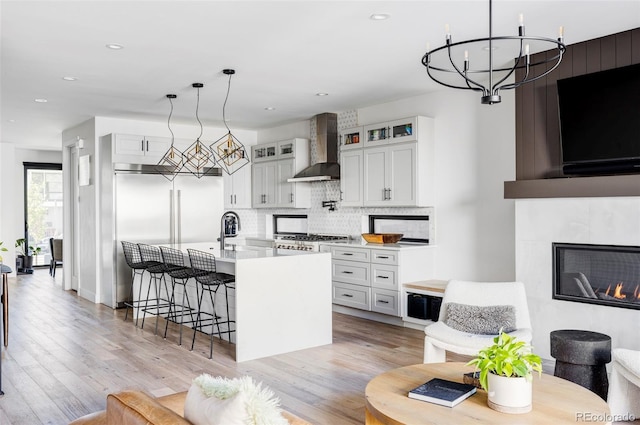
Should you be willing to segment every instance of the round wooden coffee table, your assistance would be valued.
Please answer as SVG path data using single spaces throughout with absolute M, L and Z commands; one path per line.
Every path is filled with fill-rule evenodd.
M 534 374 L 533 389 L 533 407 L 531 412 L 523 414 L 500 413 L 487 407 L 487 393 L 483 390 L 479 390 L 469 398 L 452 408 L 408 398 L 408 391 L 433 378 L 440 378 L 462 383 L 463 374 L 474 370 L 472 366 L 467 366 L 463 363 L 449 362 L 446 363 L 420 364 L 391 370 L 376 377 L 369 382 L 366 388 L 366 424 L 371 425 L 417 425 L 454 424 L 459 425 L 484 423 L 489 424 L 574 424 L 582 422 L 592 424 L 611 424 L 611 415 L 607 404 L 599 396 L 583 387 L 567 380 L 546 374 L 539 377 Z

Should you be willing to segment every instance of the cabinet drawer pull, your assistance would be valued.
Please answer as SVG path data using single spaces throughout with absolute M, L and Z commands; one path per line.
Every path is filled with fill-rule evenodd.
M 379 276 L 381 275 L 377 276 L 377 278 L 386 279 L 390 278 L 387 276 Z
M 343 274 L 353 274 L 353 272 L 351 271 L 342 271 Z
M 351 298 L 354 296 L 350 294 L 343 294 L 340 296 Z
M 389 259 L 389 257 L 387 256 L 379 256 L 376 258 L 383 259 Z
M 389 304 L 389 302 L 384 300 L 379 300 L 376 302 L 380 303 Z
M 341 255 L 348 256 L 352 256 L 355 254 L 351 253 L 343 253 Z

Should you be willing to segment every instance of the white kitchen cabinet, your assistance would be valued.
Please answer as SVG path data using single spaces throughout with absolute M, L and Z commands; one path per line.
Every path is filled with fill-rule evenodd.
M 366 245 L 328 244 L 332 257 L 333 304 L 398 317 L 403 315 L 401 297 L 403 284 L 424 279 L 431 278 L 434 272 L 434 248 L 427 245 L 394 249 L 387 249 L 383 246 L 370 248 L 371 244 Z
M 251 178 L 251 167 L 249 163 L 230 175 L 223 172 L 224 196 L 224 209 L 235 209 L 251 208 L 252 199 L 251 198 L 251 187 L 252 183 Z
M 171 137 L 161 137 L 121 134 L 111 134 L 112 154 L 112 159 L 114 163 L 152 164 L 157 164 L 170 147 L 171 141 Z
M 287 180 L 296 174 L 296 162 L 294 158 L 277 161 L 278 172 L 277 183 L 278 197 L 277 199 L 278 207 L 287 208 L 310 208 L 310 184 L 288 182 Z
M 410 117 L 386 122 L 368 125 L 364 127 L 365 138 L 364 143 L 364 147 L 384 145 L 391 143 L 413 142 L 418 140 L 418 133 L 424 117 Z
M 341 152 L 352 149 L 357 149 L 362 147 L 364 143 L 364 128 L 361 126 L 342 130 L 340 133 L 340 148 Z
M 415 142 L 395 145 L 364 150 L 364 193 L 363 206 L 369 206 L 418 206 L 417 153 L 418 146 Z
M 332 280 L 359 285 L 370 286 L 370 277 L 371 271 L 370 264 L 356 261 L 349 261 L 334 259 L 332 262 Z
M 342 152 L 340 156 L 341 172 L 340 184 L 341 196 L 341 205 L 347 207 L 354 207 L 363 206 L 363 179 L 364 175 L 363 160 L 363 149 L 355 149 Z
M 332 303 L 363 310 L 370 310 L 370 301 L 371 293 L 370 288 L 359 285 L 350 284 L 341 282 L 334 282 L 332 286 L 333 293 L 332 298 Z
M 273 160 L 277 158 L 277 142 L 263 144 L 252 146 L 252 159 L 254 163 L 266 161 Z
M 288 182 L 287 180 L 309 165 L 309 139 L 296 138 L 287 140 L 252 146 L 252 156 L 254 160 L 252 167 L 252 208 L 309 208 L 311 188 L 309 182 Z
M 398 317 L 401 316 L 400 311 L 400 306 L 399 291 L 387 290 L 375 288 L 372 288 L 371 303 L 371 311 Z
M 359 206 L 370 207 L 421 207 L 434 205 L 434 163 L 433 119 L 426 117 L 414 117 L 364 126 L 365 140 L 362 149 L 352 149 L 341 152 L 341 187 L 342 205 L 355 207 Z
M 277 181 L 277 161 L 269 161 L 267 162 L 252 164 L 252 186 L 251 190 L 252 196 L 252 204 L 253 208 L 271 208 L 276 207 L 277 203 L 276 181 Z

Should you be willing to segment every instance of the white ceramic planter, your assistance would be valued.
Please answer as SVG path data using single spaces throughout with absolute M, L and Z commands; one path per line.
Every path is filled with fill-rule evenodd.
M 495 410 L 506 413 L 525 413 L 531 411 L 532 405 L 532 380 L 528 380 L 523 377 L 506 377 L 488 373 L 488 403 L 489 407 Z

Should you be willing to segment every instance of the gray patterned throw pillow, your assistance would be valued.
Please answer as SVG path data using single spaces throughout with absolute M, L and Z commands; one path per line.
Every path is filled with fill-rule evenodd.
M 478 306 L 455 303 L 445 303 L 446 311 L 445 324 L 454 329 L 464 332 L 476 334 L 491 335 L 497 335 L 502 327 L 504 332 L 510 332 L 516 329 L 515 307 L 511 305 Z

